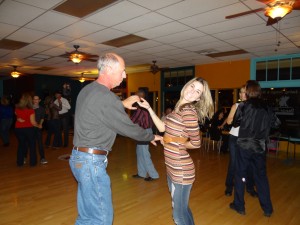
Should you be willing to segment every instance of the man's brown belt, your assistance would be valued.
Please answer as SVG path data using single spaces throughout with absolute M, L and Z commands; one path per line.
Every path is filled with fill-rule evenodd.
M 165 134 L 163 138 L 164 143 L 167 143 L 174 142 L 183 144 L 184 143 L 188 140 L 188 138 L 182 137 L 173 137 L 166 134 Z
M 75 145 L 73 149 L 83 152 L 92 154 L 101 155 L 107 155 L 108 153 L 107 151 L 95 149 L 86 147 L 77 147 Z

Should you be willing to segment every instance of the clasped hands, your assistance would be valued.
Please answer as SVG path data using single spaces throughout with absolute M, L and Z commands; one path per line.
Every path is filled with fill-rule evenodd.
M 150 107 L 149 103 L 144 99 L 136 95 L 132 95 L 124 100 L 122 102 L 125 108 L 132 110 L 136 110 L 138 108 L 132 105 L 137 102 L 139 105 L 140 106 L 144 108 L 149 109 Z M 154 139 L 150 142 L 155 146 L 157 146 L 157 145 L 156 141 L 160 141 L 160 142 L 163 146 L 163 137 L 159 135 L 154 135 Z

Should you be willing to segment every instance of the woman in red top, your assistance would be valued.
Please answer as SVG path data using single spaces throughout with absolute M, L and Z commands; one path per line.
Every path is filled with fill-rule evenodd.
M 201 78 L 194 78 L 185 85 L 181 91 L 180 98 L 175 107 L 174 111 L 167 116 L 164 122 L 159 119 L 151 108 L 148 102 L 142 99 L 143 102 L 139 102 L 139 105 L 149 110 L 149 112 L 153 121 L 160 132 L 165 132 L 164 139 L 164 152 L 168 184 L 172 199 L 173 213 L 173 218 L 176 225 L 194 225 L 193 215 L 189 207 L 189 198 L 192 185 L 195 179 L 195 168 L 192 159 L 186 149 L 195 149 L 200 147 L 199 120 L 203 123 L 206 117 L 210 117 L 213 113 L 213 104 L 209 88 L 207 82 Z
M 32 107 L 32 96 L 25 92 L 22 96 L 18 104 L 16 104 L 15 111 L 16 118 L 15 129 L 16 136 L 18 141 L 17 158 L 17 166 L 23 166 L 26 156 L 27 148 L 29 147 L 30 162 L 30 166 L 35 166 L 37 162 L 37 158 L 36 154 L 34 134 L 33 126 L 39 127 L 35 120 L 35 115 L 34 111 Z

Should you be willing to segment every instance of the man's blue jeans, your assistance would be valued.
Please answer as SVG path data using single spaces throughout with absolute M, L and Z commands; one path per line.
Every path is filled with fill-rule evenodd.
M 113 210 L 112 201 L 111 186 L 110 179 L 106 171 L 107 163 L 107 155 L 98 155 L 81 152 L 73 149 L 69 162 L 72 172 L 78 183 L 77 201 L 78 215 L 75 225 L 111 225 L 113 220 Z
M 168 177 L 167 176 L 169 190 L 171 194 L 172 200 L 173 214 L 173 218 L 176 225 L 194 225 L 194 221 L 192 213 L 189 207 L 189 202 L 190 192 L 192 187 L 192 183 L 191 185 L 184 185 L 171 182 L 173 181 Z
M 159 178 L 159 175 L 155 168 L 151 159 L 151 156 L 149 150 L 149 143 L 145 144 L 137 144 L 136 149 L 137 161 L 138 175 L 142 177 L 147 177 L 147 174 L 152 178 L 156 179 Z M 153 133 L 152 129 L 150 128 L 149 128 L 145 130 L 149 133 Z

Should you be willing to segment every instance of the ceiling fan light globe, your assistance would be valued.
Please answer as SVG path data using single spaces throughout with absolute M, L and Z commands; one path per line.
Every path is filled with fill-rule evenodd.
M 74 63 L 77 64 L 81 62 L 83 58 L 84 57 L 80 54 L 73 54 L 70 56 L 70 60 Z
M 20 73 L 16 71 L 12 71 L 11 74 L 12 77 L 14 78 L 18 78 L 20 75 Z
M 280 5 L 268 8 L 266 10 L 265 14 L 267 17 L 271 17 L 273 19 L 279 18 L 283 18 L 286 15 L 292 11 L 293 7 L 287 4 L 285 5 Z

